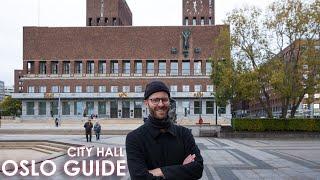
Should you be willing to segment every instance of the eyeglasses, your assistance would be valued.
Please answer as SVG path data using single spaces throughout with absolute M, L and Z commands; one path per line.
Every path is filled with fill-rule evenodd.
M 157 105 L 161 102 L 160 101 L 164 104 L 168 104 L 169 102 L 169 98 L 152 98 L 154 99 L 150 98 L 149 100 L 150 100 L 152 104 Z

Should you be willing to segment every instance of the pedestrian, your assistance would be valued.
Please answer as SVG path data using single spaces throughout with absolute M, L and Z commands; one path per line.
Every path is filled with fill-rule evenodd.
M 58 127 L 59 125 L 59 121 L 57 117 L 55 119 L 55 126 Z
M 101 125 L 100 125 L 98 121 L 97 120 L 94 126 L 94 130 L 96 135 L 96 140 L 100 140 Z
M 203 160 L 190 129 L 175 124 L 169 119 L 168 114 L 170 103 L 170 93 L 168 88 L 162 81 L 153 81 L 146 86 L 144 97 L 144 103 L 149 110 L 149 114 L 148 118 L 144 124 L 129 133 L 126 138 L 126 147 L 128 168 L 132 180 L 139 179 L 181 179 L 185 180 L 192 179 L 199 179 L 202 177 L 203 167 Z
M 93 125 L 90 118 L 89 120 L 88 118 L 88 120 L 84 125 L 86 136 L 86 138 L 87 142 L 91 142 L 92 136 L 92 131 Z

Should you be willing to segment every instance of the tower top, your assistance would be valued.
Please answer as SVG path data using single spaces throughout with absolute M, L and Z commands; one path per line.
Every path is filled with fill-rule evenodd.
M 214 1 L 215 0 L 183 0 L 183 25 L 214 25 L 215 23 Z
M 87 0 L 87 7 L 86 5 L 87 11 L 87 18 L 86 22 L 87 26 L 131 26 L 132 24 L 132 14 L 130 9 L 125 0 Z

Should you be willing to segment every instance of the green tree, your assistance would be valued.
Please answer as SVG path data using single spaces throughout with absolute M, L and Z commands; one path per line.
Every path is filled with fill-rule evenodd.
M 11 96 L 6 96 L 8 97 L 5 97 L 3 101 L 0 104 L 0 108 L 2 111 L 2 115 L 7 116 L 15 116 L 19 115 L 19 114 L 21 111 L 21 101 L 17 100 L 11 98 Z
M 273 52 L 281 52 L 272 57 L 278 66 L 277 70 L 278 79 L 274 74 L 273 88 L 281 98 L 282 108 L 282 117 L 285 118 L 287 114 L 289 106 L 291 106 L 291 110 L 290 117 L 294 117 L 297 109 L 306 95 L 312 95 L 317 91 L 316 87 L 320 80 L 316 78 L 319 73 L 319 62 L 316 57 L 315 45 L 320 42 L 318 37 L 319 33 L 319 0 L 315 1 L 309 4 L 305 3 L 300 0 L 280 0 L 271 4 L 268 9 L 267 20 L 265 24 L 271 37 L 269 42 L 275 45 L 273 48 Z
M 230 24 L 231 32 L 231 38 L 232 56 L 234 63 L 238 64 L 240 63 L 244 68 L 237 69 L 237 74 L 236 77 L 240 78 L 236 80 L 238 86 L 236 94 L 238 98 L 253 99 L 257 99 L 260 103 L 267 114 L 268 117 L 272 117 L 270 97 L 270 93 L 268 89 L 269 85 L 269 77 L 266 73 L 270 72 L 268 70 L 260 68 L 260 65 L 267 61 L 270 57 L 270 53 L 268 45 L 267 35 L 264 30 L 263 24 L 261 24 L 262 16 L 260 9 L 253 7 L 248 7 L 240 9 L 235 9 L 230 13 L 224 23 Z M 247 71 L 241 71 L 245 69 Z

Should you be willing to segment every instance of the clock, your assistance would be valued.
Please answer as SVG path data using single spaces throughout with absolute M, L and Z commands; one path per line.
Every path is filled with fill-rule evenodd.
M 198 15 L 202 13 L 204 9 L 204 5 L 203 0 L 186 0 L 186 6 L 185 4 L 186 9 L 186 13 L 189 15 Z

